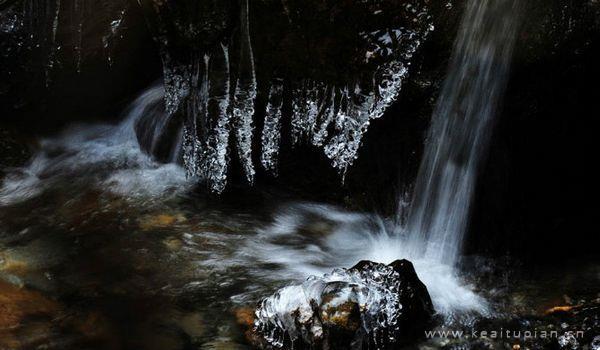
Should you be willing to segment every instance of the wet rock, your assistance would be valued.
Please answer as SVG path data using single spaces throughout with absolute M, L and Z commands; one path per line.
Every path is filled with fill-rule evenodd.
M 178 320 L 177 323 L 181 330 L 185 332 L 189 337 L 193 339 L 197 339 L 201 337 L 205 334 L 205 324 L 202 315 L 196 312 L 182 315 Z
M 41 294 L 37 292 L 18 287 L 0 280 L 0 331 L 18 328 L 23 320 L 28 317 L 38 316 L 52 316 L 60 310 L 59 304 L 45 297 Z M 2 343 L 0 340 L 0 348 L 2 348 Z
M 600 336 L 596 336 L 592 341 L 590 345 L 590 349 L 593 350 L 600 350 Z
M 546 316 L 547 315 L 554 315 L 569 314 L 576 307 L 571 305 L 566 305 L 568 306 L 556 306 L 549 309 L 545 311 Z
M 25 273 L 29 270 L 29 266 L 27 262 L 18 258 L 8 254 L 9 253 L 4 253 L 0 252 L 0 273 L 21 274 Z
M 241 350 L 246 349 L 246 348 L 237 343 L 230 339 L 226 338 L 217 338 L 216 340 L 203 344 L 202 350 Z
M 27 142 L 14 131 L 0 126 L 0 178 L 2 177 L 3 169 L 7 167 L 15 167 L 24 165 L 31 156 L 31 151 Z
M 180 239 L 173 237 L 169 237 L 163 241 L 163 243 L 168 250 L 174 252 L 178 251 L 183 247 L 183 243 Z
M 142 219 L 139 225 L 142 230 L 146 231 L 150 230 L 170 227 L 178 223 L 186 221 L 186 217 L 181 214 L 157 214 L 159 215 L 149 216 Z
M 83 337 L 89 339 L 109 339 L 111 336 L 112 330 L 110 322 L 104 314 L 98 311 L 92 311 L 85 315 L 78 315 L 72 319 L 68 319 L 66 323 L 65 328 L 69 327 L 75 329 Z
M 351 349 L 392 347 L 416 341 L 430 325 L 434 311 L 430 296 L 425 286 L 419 279 L 412 264 L 406 260 L 398 260 L 389 265 L 380 264 L 368 261 L 362 261 L 350 269 L 339 269 L 321 277 L 310 277 L 303 285 L 285 287 L 260 303 L 256 311 L 256 318 L 254 322 L 254 336 L 250 339 L 256 346 L 268 349 L 272 348 Z

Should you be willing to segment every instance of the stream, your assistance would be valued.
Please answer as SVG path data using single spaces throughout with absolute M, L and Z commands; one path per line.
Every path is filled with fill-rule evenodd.
M 238 198 L 217 200 L 197 194 L 192 181 L 186 180 L 184 169 L 178 165 L 157 163 L 141 152 L 135 138 L 132 120 L 138 117 L 134 107 L 120 125 L 82 125 L 68 129 L 58 136 L 40 141 L 40 149 L 25 168 L 9 169 L 0 192 L 0 309 L 0 343 L 4 348 L 27 349 L 43 344 L 50 349 L 240 349 L 247 348 L 242 325 L 256 303 L 280 287 L 302 281 L 311 274 L 321 274 L 337 267 L 348 267 L 363 259 L 388 262 L 401 257 L 403 242 L 393 233 L 395 223 L 373 214 L 352 212 L 331 205 L 291 201 L 288 197 L 257 193 Z M 433 259 L 414 259 L 417 272 L 429 289 L 436 308 L 446 326 L 468 329 L 481 320 L 508 320 L 529 315 L 542 315 L 546 309 L 567 303 L 564 298 L 595 300 L 600 276 L 598 266 L 584 260 L 538 271 L 520 271 L 517 258 L 497 261 L 476 257 L 465 257 L 456 270 Z M 20 326 L 6 328 L 17 319 Z

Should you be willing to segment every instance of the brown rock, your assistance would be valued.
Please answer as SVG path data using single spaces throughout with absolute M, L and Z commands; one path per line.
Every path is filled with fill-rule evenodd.
M 142 219 L 139 225 L 141 229 L 145 231 L 154 229 L 159 228 L 164 228 L 172 226 L 178 223 L 186 221 L 186 218 L 181 214 L 157 214 L 159 215 L 144 217 L 146 218 Z
M 58 303 L 43 296 L 41 293 L 20 288 L 0 280 L 0 330 L 18 327 L 23 319 L 29 316 L 38 315 L 46 315 L 51 316 L 59 311 L 60 307 Z
M 22 348 L 28 346 L 19 341 L 19 336 L 23 323 L 28 317 L 38 316 L 45 316 L 50 319 L 56 315 L 61 309 L 58 303 L 47 298 L 38 292 L 17 287 L 4 281 L 0 281 L 0 349 L 9 349 Z M 30 323 L 25 331 L 33 332 L 37 335 L 31 339 L 41 339 L 48 334 L 50 325 L 46 322 L 36 322 L 35 325 Z

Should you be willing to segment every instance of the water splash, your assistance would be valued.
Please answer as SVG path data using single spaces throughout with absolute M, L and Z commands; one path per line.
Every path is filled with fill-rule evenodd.
M 239 259 L 254 264 L 266 264 L 276 266 L 275 271 L 256 270 L 255 274 L 269 273 L 269 276 L 255 276 L 261 278 L 278 276 L 284 280 L 300 281 L 311 276 L 322 276 L 340 267 L 350 267 L 363 259 L 388 264 L 400 258 L 405 258 L 412 261 L 419 277 L 428 288 L 435 308 L 438 313 L 450 319 L 469 313 L 486 314 L 490 312 L 487 303 L 473 291 L 472 286 L 465 284 L 459 273 L 451 267 L 433 259 L 412 255 L 404 235 L 395 234 L 394 222 L 375 215 L 345 211 L 333 206 L 309 203 L 289 204 L 277 214 L 271 224 L 262 229 L 254 239 L 248 241 L 238 252 Z
M 0 191 L 0 205 L 11 205 L 31 199 L 41 195 L 47 190 L 78 191 L 94 188 L 100 191 L 119 194 L 127 198 L 146 199 L 152 201 L 162 198 L 168 198 L 184 192 L 194 184 L 185 178 L 185 169 L 175 164 L 163 164 L 155 161 L 141 150 L 134 127 L 146 114 L 155 114 L 156 104 L 162 100 L 163 92 L 162 86 L 154 86 L 143 93 L 130 106 L 122 123 L 115 125 L 100 124 L 92 125 L 79 125 L 71 127 L 58 136 L 42 140 L 38 151 L 25 167 L 11 170 L 4 179 Z
M 135 118 L 134 127 L 140 148 L 147 153 L 162 161 L 176 163 L 181 155 L 181 134 L 182 128 L 178 122 L 169 114 L 165 112 L 164 99 L 164 89 L 160 84 L 156 84 L 141 94 L 137 99 L 125 112 L 126 115 L 139 115 Z

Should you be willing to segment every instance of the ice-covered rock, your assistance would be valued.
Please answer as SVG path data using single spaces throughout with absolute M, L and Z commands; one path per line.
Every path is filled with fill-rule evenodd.
M 593 350 L 600 350 L 600 336 L 595 336 L 590 345 L 590 349 Z
M 398 260 L 388 265 L 363 260 L 350 269 L 339 269 L 320 277 L 311 277 L 302 284 L 285 287 L 260 302 L 255 314 L 253 339 L 257 346 L 264 348 L 325 349 L 360 349 L 364 348 L 377 349 L 404 344 L 421 336 L 430 323 L 434 312 L 432 302 L 426 287 L 419 279 L 411 262 L 404 260 Z

